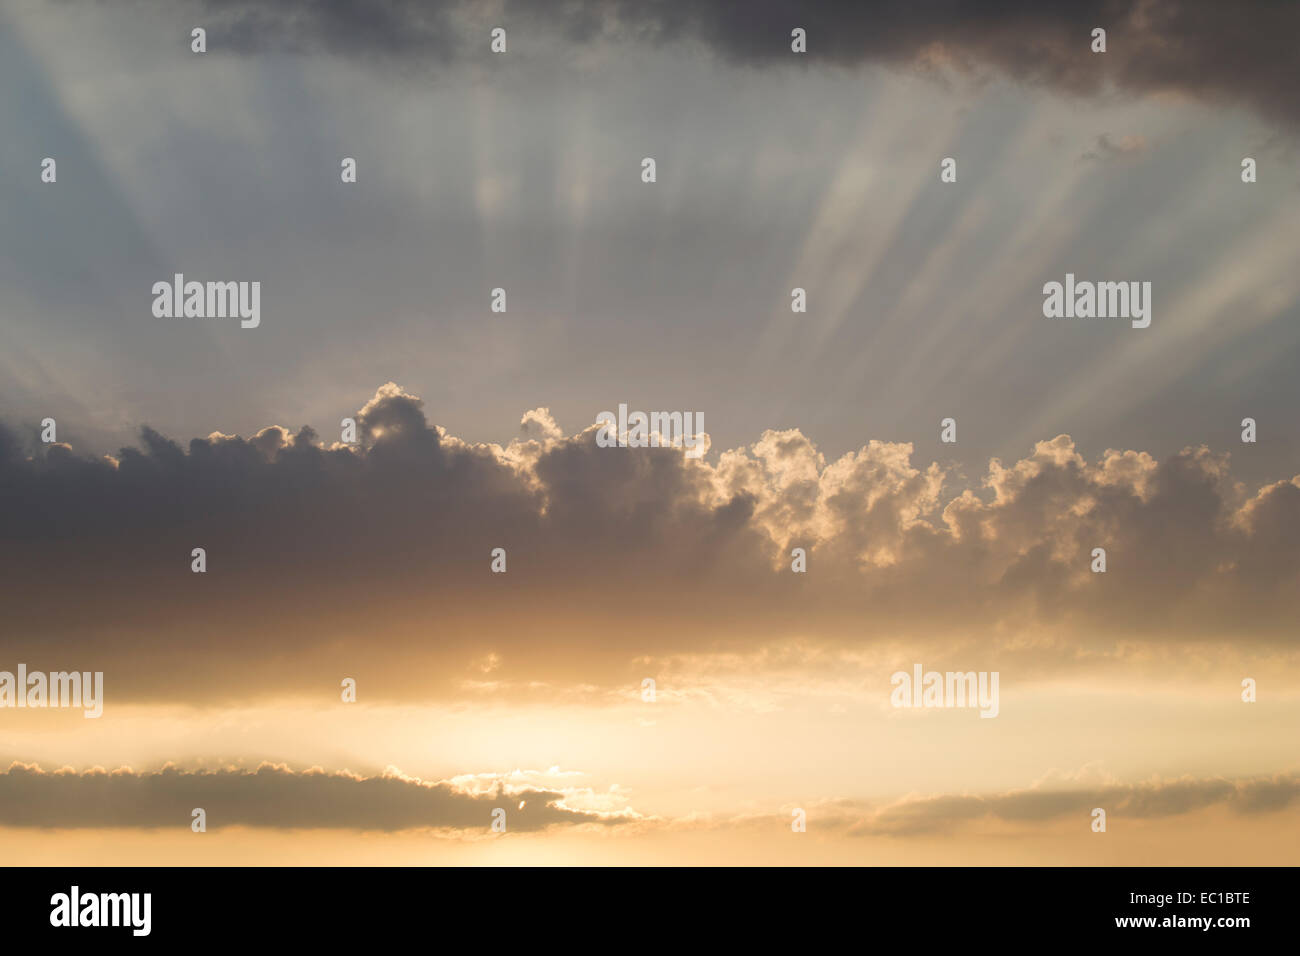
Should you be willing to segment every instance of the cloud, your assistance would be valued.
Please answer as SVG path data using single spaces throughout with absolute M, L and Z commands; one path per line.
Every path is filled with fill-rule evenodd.
M 1146 819 L 1179 815 L 1221 805 L 1245 815 L 1282 811 L 1300 798 L 1300 777 L 1288 773 L 1273 776 L 1231 780 L 1220 778 L 1187 778 L 1136 784 L 1067 789 L 1024 789 L 989 795 L 949 795 L 913 797 L 879 809 L 855 822 L 848 831 L 855 835 L 882 835 L 903 837 L 946 832 L 978 822 L 996 820 L 1014 824 L 1038 824 L 1068 816 L 1087 822 L 1094 807 L 1106 810 L 1108 826 L 1122 819 Z
M 1090 150 L 1081 155 L 1081 159 L 1097 160 L 1115 159 L 1126 156 L 1141 154 L 1147 150 L 1148 145 L 1144 137 L 1140 135 L 1132 135 L 1121 137 L 1117 140 L 1106 133 L 1102 133 L 1097 137 L 1095 150 Z
M 1235 99 L 1292 124 L 1300 119 L 1300 68 L 1292 54 L 1290 40 L 1300 29 L 1300 8 L 1262 0 L 1224 5 L 1213 0 L 1091 0 L 1087 2 L 892 0 L 869 4 L 845 4 L 829 0 L 755 0 L 707 3 L 674 0 L 650 4 L 619 0 L 512 0 L 490 18 L 470 3 L 429 4 L 408 0 L 380 4 L 297 0 L 269 6 L 242 0 L 206 0 L 215 46 L 249 52 L 269 49 L 328 50 L 352 55 L 446 62 L 486 48 L 487 29 L 502 24 L 520 38 L 553 33 L 577 48 L 605 40 L 644 43 L 700 43 L 731 62 L 759 66 L 791 65 L 790 32 L 796 26 L 807 30 L 808 52 L 798 65 L 881 63 L 899 67 L 941 69 L 974 75 L 991 71 L 1021 83 L 1043 85 L 1074 94 L 1096 94 L 1112 87 L 1140 95 L 1171 92 L 1210 100 Z M 1091 30 L 1106 28 L 1109 42 L 1105 54 L 1091 53 Z
M 525 412 L 521 419 L 520 428 L 522 437 L 543 442 L 557 440 L 563 437 L 563 433 L 550 412 L 549 408 L 541 407 Z
M 335 0 L 322 3 L 315 0 L 295 0 L 269 5 L 240 0 L 206 0 L 201 5 L 213 18 L 207 29 L 214 48 L 225 47 L 248 53 L 275 50 L 309 53 L 327 50 L 398 57 L 430 56 L 447 60 L 455 54 L 458 39 L 451 15 L 460 4 L 444 2 L 422 3 L 417 0 L 394 0 L 380 4 Z
M 631 686 L 635 660 L 675 655 L 751 653 L 778 640 L 849 649 L 880 641 L 974 641 L 987 668 L 995 669 L 1000 648 L 1048 642 L 1102 655 L 1124 644 L 1292 649 L 1300 587 L 1300 477 L 1249 491 L 1232 479 L 1228 457 L 1197 446 L 1159 462 L 1146 452 L 1111 450 L 1090 462 L 1061 434 L 1010 465 L 993 458 L 977 481 L 964 479 L 956 465 L 914 464 L 911 444 L 875 441 L 829 462 L 799 430 L 766 431 L 755 443 L 694 462 L 672 448 L 599 448 L 594 425 L 566 438 L 544 409 L 524 415 L 525 436 L 506 446 L 469 443 L 429 424 L 421 400 L 389 382 L 358 413 L 358 445 L 325 444 L 311 429 L 262 428 L 252 439 L 216 434 L 183 447 L 148 428 L 114 459 L 87 459 L 62 446 L 22 445 L 15 433 L 0 429 L 0 569 L 19 600 L 6 607 L 0 658 L 36 670 L 104 670 L 107 706 L 130 699 L 213 700 L 265 695 L 338 696 L 341 678 L 357 678 L 360 700 L 445 697 L 482 683 L 487 653 L 495 687 L 524 686 L 544 696 L 565 685 Z M 808 573 L 792 574 L 790 551 L 807 550 Z M 191 573 L 191 551 L 205 548 L 207 573 Z M 1107 573 L 1089 571 L 1097 546 L 1107 549 Z M 491 573 L 491 554 L 506 548 L 507 574 Z
M 491 786 L 468 789 L 454 781 L 427 782 L 392 771 L 371 777 L 316 768 L 298 772 L 281 765 L 263 764 L 254 770 L 228 769 L 185 771 L 169 766 L 153 772 L 95 769 L 46 771 L 35 765 L 15 762 L 0 775 L 0 826 L 68 828 L 129 827 L 190 827 L 192 809 L 203 808 L 209 828 L 230 826 L 373 830 L 440 829 L 489 834 L 494 807 L 505 808 L 507 832 L 534 831 L 554 826 L 588 824 L 611 825 L 629 821 L 637 815 L 628 810 L 594 811 L 567 807 L 561 792 L 494 781 Z

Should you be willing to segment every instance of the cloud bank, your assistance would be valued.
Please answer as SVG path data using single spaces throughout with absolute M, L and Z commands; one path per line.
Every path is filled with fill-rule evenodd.
M 46 771 L 35 765 L 15 762 L 0 775 L 0 826 L 76 828 L 121 827 L 189 827 L 195 807 L 204 809 L 208 828 L 231 826 L 373 830 L 442 829 L 489 834 L 495 807 L 506 810 L 506 832 L 541 830 L 551 826 L 589 824 L 612 825 L 632 819 L 628 811 L 596 812 L 565 807 L 562 792 L 498 784 L 488 789 L 469 790 L 453 782 L 426 782 L 394 772 L 371 776 L 311 769 L 300 772 L 267 763 L 254 770 L 227 769 L 188 771 L 170 767 L 150 772 L 94 769 Z
M 527 50 L 539 35 L 579 48 L 603 41 L 661 44 L 690 42 L 703 45 L 730 62 L 762 67 L 791 63 L 790 34 L 795 26 L 807 30 L 809 55 L 798 62 L 852 66 L 870 62 L 960 74 L 978 80 L 990 73 L 1083 96 L 1116 89 L 1139 95 L 1172 93 L 1206 99 L 1239 101 L 1290 124 L 1300 120 L 1300 72 L 1289 40 L 1300 31 L 1300 8 L 1261 0 L 1226 5 L 1212 0 L 1091 0 L 1084 2 L 902 0 L 847 5 L 830 0 L 721 0 L 703 3 L 678 0 L 649 4 L 622 0 L 510 0 L 500 7 L 461 2 L 434 4 L 405 0 L 379 5 L 357 2 L 256 4 L 243 0 L 206 0 L 214 49 L 320 51 L 401 61 L 448 63 L 487 49 L 487 30 L 502 25 L 515 35 L 515 50 Z M 1108 52 L 1094 55 L 1090 49 L 1092 29 L 1107 29 Z
M 996 820 L 1009 823 L 1033 825 L 1071 816 L 1088 822 L 1095 807 L 1107 812 L 1108 827 L 1118 820 L 1167 817 L 1222 806 L 1243 814 L 1263 814 L 1285 810 L 1300 799 L 1300 779 L 1291 773 L 1235 780 L 1220 778 L 1191 778 L 1135 784 L 1058 790 L 1028 789 L 989 795 L 947 795 L 910 798 L 876 811 L 849 827 L 850 834 L 866 836 L 885 835 L 903 837 L 945 832 L 984 821 Z
M 543 408 L 524 415 L 521 438 L 506 446 L 467 443 L 430 424 L 418 399 L 389 382 L 358 412 L 358 444 L 325 443 L 310 429 L 267 428 L 250 438 L 216 434 L 181 446 L 146 427 L 141 446 L 96 461 L 60 445 L 23 447 L 13 431 L 0 431 L 0 572 L 20 599 L 7 608 L 0 653 L 33 669 L 104 670 L 107 698 L 205 699 L 275 692 L 338 695 L 339 679 L 351 675 L 371 697 L 431 697 L 450 693 L 494 654 L 493 680 L 623 685 L 631 660 L 674 654 L 742 653 L 788 638 L 853 649 L 885 640 L 969 639 L 993 655 L 999 646 L 1049 640 L 1100 653 L 1129 641 L 1172 647 L 1199 642 L 1288 651 L 1300 605 L 1300 477 L 1249 490 L 1232 480 L 1228 457 L 1197 446 L 1159 462 L 1144 452 L 1111 450 L 1089 462 L 1065 434 L 1037 444 L 1030 455 L 1009 465 L 992 459 L 978 479 L 968 479 L 956 464 L 913 464 L 910 444 L 874 442 L 829 462 L 799 430 L 767 431 L 755 443 L 694 462 L 671 448 L 597 448 L 594 425 L 566 438 Z M 205 548 L 207 573 L 191 573 L 191 552 Z M 807 573 L 791 572 L 793 548 L 807 551 Z M 507 573 L 490 571 L 495 548 L 507 551 Z M 1107 573 L 1090 571 L 1097 547 L 1107 550 Z

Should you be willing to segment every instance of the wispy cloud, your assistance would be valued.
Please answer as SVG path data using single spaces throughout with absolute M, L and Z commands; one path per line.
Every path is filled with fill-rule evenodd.
M 850 826 L 849 832 L 856 835 L 912 836 L 947 831 L 982 821 L 995 820 L 1015 824 L 1034 825 L 1073 815 L 1085 823 L 1095 807 L 1106 811 L 1108 821 L 1168 817 L 1222 805 L 1243 814 L 1261 814 L 1282 811 L 1300 798 L 1300 777 L 1288 773 L 1270 776 L 1233 780 L 1221 778 L 1189 778 L 1133 784 L 1064 789 L 1034 788 L 991 794 L 917 796 L 877 809 Z

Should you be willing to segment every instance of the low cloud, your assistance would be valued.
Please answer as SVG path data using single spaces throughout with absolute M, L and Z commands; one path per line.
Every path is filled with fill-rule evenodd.
M 1119 646 L 1194 644 L 1289 652 L 1300 602 L 1300 477 L 1249 490 L 1232 479 L 1228 457 L 1197 446 L 1159 462 L 1146 452 L 1111 450 L 1088 461 L 1065 434 L 1037 444 L 1027 457 L 1007 465 L 994 458 L 977 479 L 965 479 L 955 465 L 915 464 L 911 444 L 875 441 L 829 462 L 799 430 L 767 431 L 755 443 L 696 462 L 669 448 L 599 448 L 594 425 L 566 438 L 544 408 L 524 415 L 523 437 L 505 446 L 468 443 L 429 423 L 420 400 L 389 382 L 358 413 L 358 445 L 325 443 L 310 429 L 266 428 L 250 439 L 219 434 L 180 445 L 151 430 L 113 459 L 88 459 L 63 446 L 22 445 L 14 432 L 0 430 L 0 569 L 12 592 L 0 636 L 0 660 L 44 670 L 103 670 L 107 710 L 127 699 L 208 700 L 278 694 L 338 697 L 342 677 L 357 679 L 359 700 L 446 697 L 485 677 L 502 687 L 630 686 L 632 660 L 691 654 L 746 654 L 781 640 L 848 649 L 883 640 L 976 642 L 993 668 L 998 647 L 1049 642 L 1101 655 Z M 493 549 L 507 550 L 507 574 L 490 571 Z M 206 549 L 207 573 L 190 572 L 195 547 Z M 807 573 L 792 573 L 790 552 L 807 551 Z M 1107 549 L 1107 573 L 1089 570 L 1097 547 Z
M 1032 826 L 1070 816 L 1087 823 L 1094 807 L 1106 810 L 1108 828 L 1117 821 L 1168 817 L 1220 806 L 1248 815 L 1282 811 L 1300 799 L 1300 777 L 1286 773 L 1273 776 L 1234 780 L 1219 778 L 1191 778 L 1135 784 L 1066 789 L 1028 789 L 989 795 L 952 795 L 912 797 L 875 811 L 850 826 L 849 832 L 855 835 L 903 837 L 948 832 L 961 827 L 991 821 Z
M 505 809 L 506 832 L 536 831 L 550 827 L 586 824 L 611 825 L 630 821 L 636 815 L 626 810 L 602 812 L 565 807 L 563 793 L 494 779 L 490 785 L 468 788 L 458 781 L 427 782 L 395 772 L 374 776 L 310 769 L 298 773 L 284 766 L 265 764 L 253 770 L 227 769 L 189 771 L 168 767 L 150 772 L 99 769 L 46 771 L 35 765 L 16 763 L 0 774 L 0 826 L 66 828 L 139 827 L 190 827 L 194 808 L 204 809 L 208 828 L 238 826 L 295 829 L 317 828 L 390 831 L 413 829 L 435 829 L 490 834 L 494 808 Z

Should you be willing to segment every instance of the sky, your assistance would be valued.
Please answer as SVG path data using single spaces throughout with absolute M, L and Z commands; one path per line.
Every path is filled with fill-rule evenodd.
M 246 3 L 0 3 L 0 705 L 6 670 L 102 672 L 102 710 L 0 707 L 0 834 L 14 863 L 1294 865 L 1299 844 L 1300 598 L 1300 171 L 1300 69 L 1290 48 L 1300 11 L 1271 3 L 784 3 Z M 1150 282 L 1151 323 L 1044 316 L 1044 284 L 1078 280 Z M 194 281 L 260 281 L 260 321 L 156 315 L 152 286 L 179 273 Z M 599 418 L 617 407 L 701 414 L 708 449 L 601 447 Z M 895 675 L 915 670 L 999 675 L 996 707 L 900 706 Z

